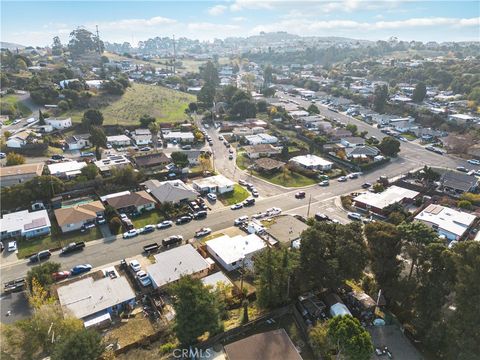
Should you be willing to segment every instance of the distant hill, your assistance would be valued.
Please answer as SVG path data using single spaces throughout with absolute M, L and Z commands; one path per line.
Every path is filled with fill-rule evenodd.
M 18 49 L 22 49 L 26 48 L 26 46 L 14 43 L 6 42 L 0 42 L 0 48 L 5 49 L 14 50 L 18 48 Z

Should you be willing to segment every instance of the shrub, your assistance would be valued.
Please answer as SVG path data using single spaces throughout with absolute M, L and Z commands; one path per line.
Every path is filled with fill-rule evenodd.
M 174 352 L 173 351 L 176 347 L 176 345 L 172 343 L 168 342 L 169 343 L 162 344 L 159 349 L 160 353 L 163 355 L 170 353 Z
M 462 209 L 465 209 L 470 210 L 472 207 L 472 203 L 470 201 L 466 200 L 460 200 L 459 202 L 458 200 L 457 206 Z

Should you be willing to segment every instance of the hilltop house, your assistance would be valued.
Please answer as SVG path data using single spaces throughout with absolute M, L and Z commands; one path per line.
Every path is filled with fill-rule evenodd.
M 97 217 L 104 214 L 105 209 L 102 203 L 97 200 L 88 203 L 77 205 L 70 207 L 62 208 L 54 210 L 54 212 L 57 222 L 61 229 L 63 233 L 81 229 L 84 224 L 90 223 L 94 223 Z
M 77 135 L 70 136 L 66 139 L 66 143 L 68 147 L 69 150 L 80 150 L 84 148 L 92 146 L 91 142 L 90 141 L 90 134 L 75 134 Z
M 312 170 L 327 171 L 331 169 L 333 165 L 333 163 L 315 155 L 308 154 L 294 157 L 289 160 L 290 163 L 301 168 L 308 170 Z
M 71 118 L 48 118 L 44 119 L 46 124 L 51 126 L 56 130 L 60 130 L 69 128 L 72 126 L 72 122 Z

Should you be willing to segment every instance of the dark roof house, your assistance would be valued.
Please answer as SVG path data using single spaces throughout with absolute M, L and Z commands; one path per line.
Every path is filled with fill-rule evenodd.
M 449 193 L 455 195 L 460 195 L 466 192 L 472 192 L 477 188 L 478 184 L 478 177 L 472 176 L 454 171 L 448 171 L 443 174 L 440 181 L 441 183 L 441 190 Z
M 133 161 L 137 167 L 143 168 L 162 167 L 170 163 L 171 159 L 163 152 L 158 152 L 160 153 L 155 153 L 140 155 L 133 157 Z

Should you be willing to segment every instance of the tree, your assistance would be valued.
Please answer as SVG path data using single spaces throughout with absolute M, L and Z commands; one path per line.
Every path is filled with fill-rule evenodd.
M 212 163 L 210 158 L 211 157 L 206 154 L 203 154 L 199 156 L 199 165 L 202 170 L 202 172 L 205 172 L 210 170 L 212 166 Z
M 401 251 L 401 237 L 399 232 L 395 226 L 381 221 L 377 221 L 365 225 L 364 232 L 367 240 L 371 263 L 371 267 L 372 271 L 375 275 L 376 280 L 386 297 L 390 296 L 394 289 L 401 271 L 401 262 L 398 258 Z
M 63 53 L 63 46 L 59 37 L 57 36 L 56 35 L 53 39 L 52 52 L 53 55 L 57 56 L 61 56 Z
M 54 282 L 52 275 L 52 273 L 59 271 L 61 266 L 59 263 L 53 262 L 48 261 L 37 266 L 33 267 L 28 271 L 26 279 L 28 288 L 33 288 L 33 279 L 37 280 L 38 284 L 44 288 L 48 289 L 50 285 Z
M 302 245 L 300 249 L 300 271 L 304 289 L 321 288 L 328 288 L 333 289 L 337 288 L 347 279 L 359 279 L 367 263 L 367 250 L 362 236 L 361 225 L 358 223 L 353 223 L 346 225 L 334 224 L 324 222 L 320 223 L 316 223 L 302 233 Z
M 160 129 L 160 125 L 155 121 L 149 123 L 148 128 L 151 134 L 152 139 L 152 143 L 154 147 L 155 152 L 156 151 L 158 146 L 158 136 Z
M 98 126 L 92 126 L 90 129 L 90 141 L 95 147 L 95 152 L 97 160 L 101 159 L 100 147 L 106 147 L 107 139 L 102 127 Z
M 66 111 L 70 109 L 70 105 L 69 105 L 68 101 L 62 100 L 60 101 L 59 101 L 57 105 L 60 110 L 62 111 Z
M 398 156 L 397 155 L 400 151 L 400 142 L 396 139 L 392 137 L 388 136 L 383 138 L 379 145 L 377 146 L 380 150 L 385 156 L 394 157 Z
M 177 337 L 181 344 L 185 346 L 192 345 L 197 342 L 197 338 L 207 332 L 213 335 L 222 329 L 219 319 L 219 310 L 216 305 L 218 304 L 215 294 L 205 287 L 200 279 L 195 279 L 187 276 L 181 278 L 170 290 L 175 297 L 175 301 L 173 305 L 176 313 L 174 329 Z
M 398 226 L 403 243 L 403 246 L 406 252 L 410 257 L 412 261 L 409 273 L 408 279 L 410 279 L 414 269 L 417 265 L 417 261 L 428 245 L 439 240 L 436 232 L 428 226 L 422 222 L 414 221 L 409 223 L 405 222 Z
M 268 106 L 267 102 L 265 100 L 261 100 L 256 103 L 257 110 L 258 112 L 262 113 L 267 112 Z
M 101 335 L 97 331 L 89 329 L 82 329 L 70 333 L 65 337 L 55 346 L 51 359 L 56 360 L 72 359 L 79 360 L 92 360 L 99 359 L 102 354 L 105 350 Z
M 198 110 L 198 106 L 196 102 L 191 102 L 190 104 L 189 102 L 188 108 L 191 114 L 192 113 L 193 113 L 197 111 Z
M 256 107 L 254 102 L 250 100 L 244 99 L 243 99 L 234 103 L 230 111 L 231 116 L 235 119 L 239 119 L 254 118 L 256 115 Z
M 102 85 L 102 89 L 109 94 L 114 95 L 123 95 L 125 92 L 125 88 L 123 84 L 116 80 L 111 80 L 104 82 Z
M 91 163 L 81 169 L 81 174 L 87 178 L 88 180 L 92 180 L 95 179 L 98 174 L 98 167 L 94 164 Z
M 84 112 L 84 114 L 82 118 L 82 125 L 83 125 L 85 129 L 90 129 L 91 126 L 102 126 L 103 124 L 104 118 L 102 112 L 98 110 L 94 109 L 89 109 Z
M 7 154 L 6 161 L 6 166 L 11 166 L 24 164 L 26 160 L 25 157 L 19 154 L 12 152 L 11 152 Z
M 329 320 L 327 334 L 332 344 L 335 344 L 338 353 L 344 354 L 345 358 L 349 360 L 369 360 L 371 357 L 374 350 L 371 337 L 367 330 L 363 328 L 358 319 L 354 318 L 350 315 L 344 316 L 337 316 Z
M 72 57 L 76 58 L 88 53 L 97 52 L 101 54 L 104 50 L 104 43 L 95 35 L 86 29 L 78 28 L 70 33 L 70 39 L 68 45 L 68 49 Z
M 38 125 L 42 125 L 40 126 L 46 125 L 45 121 L 44 116 L 41 110 L 39 110 L 39 118 Z
M 144 116 L 143 114 L 139 120 L 140 122 L 140 126 L 143 128 L 148 128 L 149 124 L 156 121 L 157 120 L 153 117 L 149 115 L 144 114 Z
M 380 85 L 375 87 L 374 94 L 373 104 L 374 110 L 380 113 L 383 113 L 388 97 L 388 87 L 385 85 Z
M 172 161 L 177 167 L 181 168 L 185 168 L 189 163 L 187 154 L 184 152 L 180 152 L 176 151 L 171 153 L 171 157 Z
M 426 95 L 427 91 L 425 83 L 421 82 L 419 82 L 415 87 L 412 96 L 412 100 L 417 103 L 421 103 L 424 99 Z
M 109 228 L 113 235 L 114 234 L 119 234 L 121 229 L 122 229 L 122 223 L 121 219 L 117 216 L 115 216 L 111 218 L 109 222 Z
M 282 148 L 280 155 L 280 157 L 284 160 L 288 160 L 290 156 L 289 155 L 289 150 L 288 145 L 284 145 Z
M 205 65 L 201 67 L 200 71 L 200 75 L 201 77 L 205 82 L 205 84 L 213 87 L 217 86 L 220 82 L 218 74 L 218 71 L 214 64 L 210 61 L 208 61 Z
M 333 360 L 332 352 L 333 346 L 330 342 L 328 335 L 328 322 L 318 322 L 308 333 L 309 343 L 315 356 L 319 359 L 329 360 Z
M 273 73 L 271 65 L 267 65 L 264 70 L 264 75 L 263 73 L 264 81 L 264 87 L 268 87 L 273 81 Z
M 40 283 L 34 276 L 31 280 L 31 285 L 29 289 L 28 298 L 29 303 L 31 307 L 35 310 L 40 310 L 44 305 L 51 304 L 55 303 L 55 298 L 51 297 L 48 292 Z M 51 273 L 50 276 L 51 278 Z
M 433 182 L 438 181 L 441 177 L 439 173 L 434 170 L 426 165 L 425 165 L 423 169 L 419 172 L 419 178 L 423 181 L 425 186 L 426 186 L 433 183 Z
M 346 126 L 346 130 L 350 131 L 353 136 L 357 136 L 356 135 L 358 131 L 358 129 L 357 125 L 353 124 L 347 124 Z
M 307 111 L 308 111 L 310 115 L 315 114 L 319 114 L 320 112 L 318 108 L 315 104 L 311 104 L 308 108 Z
M 115 168 L 111 170 L 112 176 L 112 183 L 120 185 L 124 187 L 132 187 L 137 186 L 141 176 L 132 166 L 127 166 L 119 168 Z
M 200 104 L 205 108 L 209 108 L 213 106 L 213 103 L 215 96 L 216 91 L 214 86 L 210 84 L 205 84 L 200 90 L 197 95 L 197 99 Z

